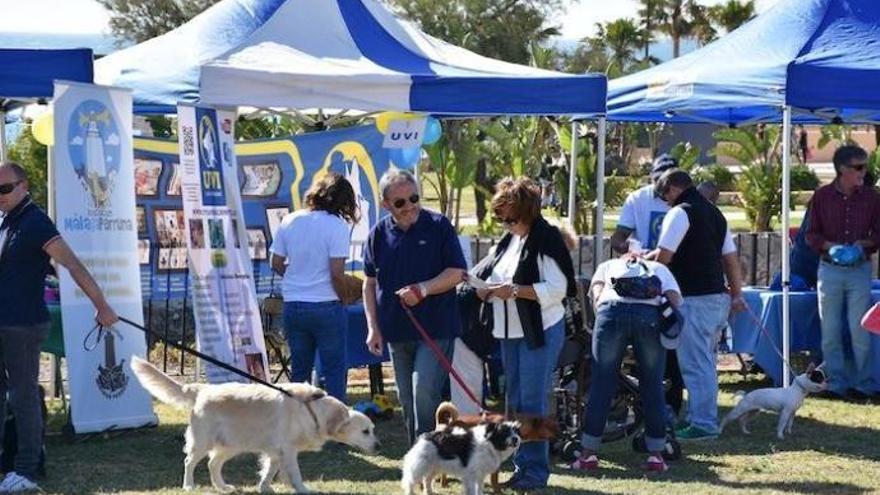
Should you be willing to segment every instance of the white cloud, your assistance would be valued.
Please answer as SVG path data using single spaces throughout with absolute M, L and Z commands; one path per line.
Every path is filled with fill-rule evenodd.
M 81 136 L 77 136 L 70 140 L 70 145 L 77 146 L 82 146 L 83 144 L 83 140 Z
M 104 141 L 106 145 L 115 146 L 119 146 L 120 144 L 120 139 L 118 135 L 114 133 L 107 137 L 108 138 Z
M 0 0 L 0 32 L 31 33 L 64 34 L 74 33 L 79 34 L 108 33 L 109 13 L 95 0 Z

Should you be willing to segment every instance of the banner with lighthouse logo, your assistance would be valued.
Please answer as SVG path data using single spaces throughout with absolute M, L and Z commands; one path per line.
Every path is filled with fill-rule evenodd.
M 131 139 L 132 119 L 132 96 L 129 90 L 76 83 L 56 82 L 54 93 L 54 123 L 55 145 L 52 149 L 57 228 L 101 288 L 107 300 L 117 313 L 139 324 L 144 322 L 137 243 L 133 151 Z M 64 268 L 59 270 L 63 331 L 70 381 L 72 425 L 77 433 L 146 426 L 157 423 L 150 397 L 132 374 L 129 364 L 132 355 L 144 356 L 146 351 L 144 333 L 124 323 L 119 323 L 99 336 L 95 328 L 95 307 Z
M 200 351 L 267 381 L 268 366 L 263 333 L 247 239 L 234 147 L 234 132 L 235 112 L 208 108 L 182 105 L 178 107 L 181 192 L 183 206 L 184 236 L 187 244 L 197 341 Z M 206 364 L 206 375 L 209 382 L 216 383 L 242 380 L 239 376 L 214 365 Z

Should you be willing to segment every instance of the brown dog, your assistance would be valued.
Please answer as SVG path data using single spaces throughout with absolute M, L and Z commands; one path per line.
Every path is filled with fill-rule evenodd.
M 513 414 L 511 418 L 506 418 L 503 414 L 490 412 L 474 415 L 461 415 L 455 405 L 447 401 L 440 404 L 435 413 L 435 421 L 437 430 L 445 427 L 450 424 L 455 423 L 470 427 L 483 423 L 499 423 L 509 420 L 518 421 L 521 425 L 519 433 L 523 442 L 554 440 L 558 434 L 558 425 L 554 418 L 518 413 Z M 490 483 L 494 494 L 501 494 L 498 472 L 491 474 Z M 441 486 L 446 487 L 449 483 L 444 473 L 441 477 Z

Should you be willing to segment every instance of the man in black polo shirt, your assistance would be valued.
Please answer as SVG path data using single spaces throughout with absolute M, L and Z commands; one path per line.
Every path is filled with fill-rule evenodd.
M 97 284 L 60 235 L 51 220 L 29 197 L 26 174 L 20 165 L 12 163 L 0 164 L 0 210 L 3 214 L 0 230 L 0 420 L 5 422 L 7 392 L 10 406 L 15 415 L 18 446 L 13 472 L 8 473 L 0 483 L 0 493 L 26 491 L 39 489 L 35 482 L 42 442 L 42 420 L 38 381 L 40 348 L 49 331 L 50 319 L 44 299 L 44 278 L 50 270 L 50 258 L 70 271 L 72 277 L 97 308 L 96 320 L 103 325 L 110 326 L 118 321 L 118 317 L 108 304 Z M 0 445 L 4 429 L 0 428 Z
M 401 306 L 401 302 L 412 308 L 412 312 L 451 363 L 455 339 L 460 333 L 460 315 L 454 288 L 461 281 L 466 269 L 466 263 L 453 226 L 443 215 L 419 208 L 420 198 L 414 177 L 407 171 L 392 169 L 382 177 L 379 184 L 383 197 L 383 207 L 392 214 L 380 220 L 370 233 L 364 253 L 364 269 L 366 277 L 363 296 L 368 326 L 367 346 L 373 354 L 382 355 L 383 341 L 389 344 L 396 382 L 410 443 L 420 434 L 434 429 L 434 414 L 441 400 L 441 390 L 448 375 L 436 355 L 423 340 Z
M 737 252 L 723 214 L 698 191 L 688 173 L 682 170 L 673 170 L 663 174 L 657 183 L 658 194 L 672 207 L 663 220 L 657 249 L 653 254 L 657 260 L 669 266 L 679 285 L 684 299 L 683 310 L 686 321 L 681 334 L 681 342 L 676 351 L 683 379 L 688 392 L 688 426 L 675 432 L 680 439 L 691 440 L 717 437 L 718 432 L 716 350 L 719 334 L 726 324 L 730 310 L 744 309 L 741 293 L 741 275 Z

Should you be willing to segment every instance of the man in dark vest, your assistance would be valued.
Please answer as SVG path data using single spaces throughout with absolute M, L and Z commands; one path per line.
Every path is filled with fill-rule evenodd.
M 669 170 L 657 181 L 657 193 L 672 207 L 665 217 L 662 225 L 657 248 L 650 256 L 669 266 L 679 285 L 684 299 L 683 311 L 686 320 L 677 354 L 688 397 L 687 426 L 675 432 L 680 439 L 687 440 L 714 438 L 718 433 L 716 351 L 718 338 L 727 321 L 730 310 L 741 310 L 745 307 L 741 295 L 741 272 L 736 248 L 722 212 L 699 193 L 688 173 L 682 170 Z

